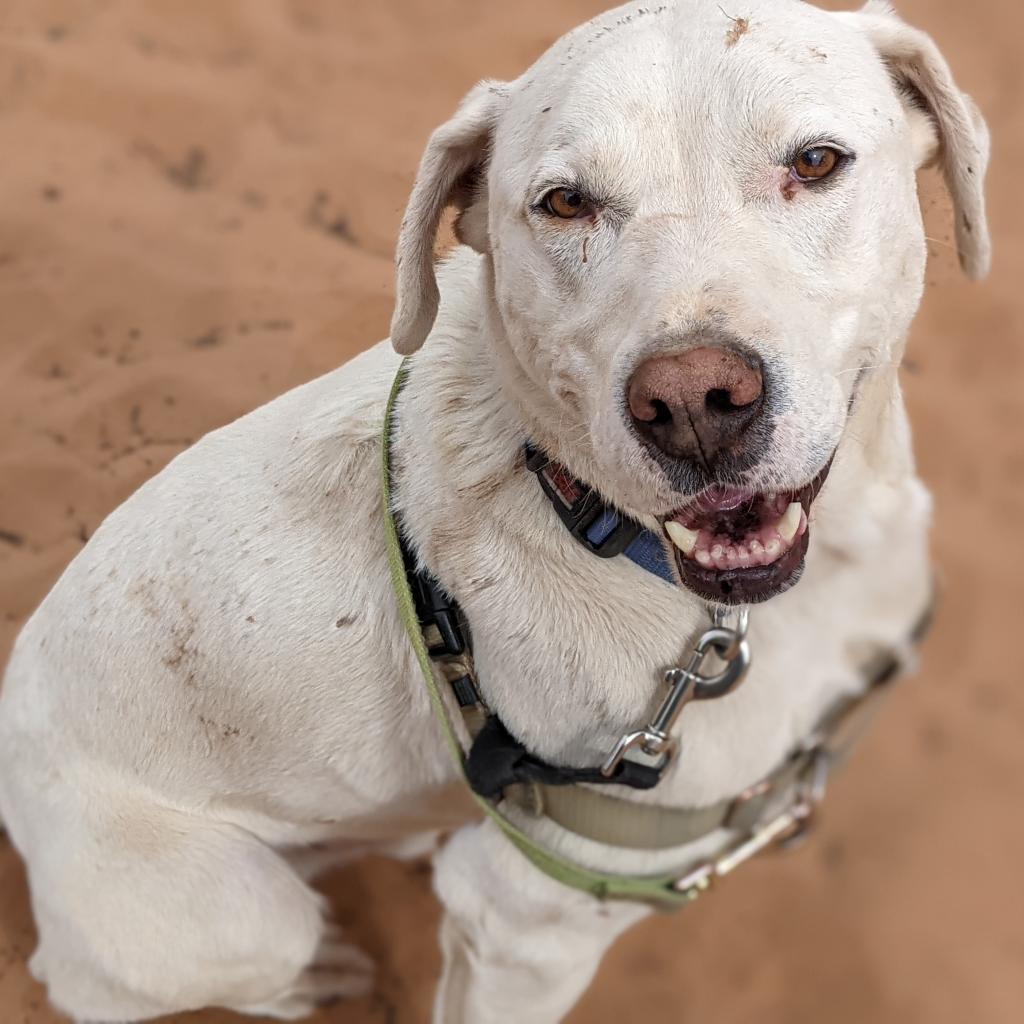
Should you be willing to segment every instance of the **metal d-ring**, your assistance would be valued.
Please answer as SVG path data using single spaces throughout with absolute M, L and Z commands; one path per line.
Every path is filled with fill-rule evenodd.
M 711 612 L 713 626 L 724 629 L 728 629 L 734 636 L 734 646 L 728 653 L 721 655 L 725 660 L 729 660 L 733 657 L 734 647 L 746 639 L 749 622 L 749 608 L 743 607 L 735 611 L 722 606 L 716 606 Z M 729 626 L 729 619 L 734 613 L 736 617 L 735 625 Z
M 711 676 L 696 675 L 693 699 L 699 700 L 714 699 L 725 695 L 730 692 L 741 682 L 749 667 L 750 661 L 749 646 L 745 638 L 738 637 L 732 630 L 718 627 L 712 627 L 704 633 L 698 642 L 696 649 L 700 654 L 702 662 L 709 651 L 713 650 L 724 663 L 724 667 L 718 672 Z

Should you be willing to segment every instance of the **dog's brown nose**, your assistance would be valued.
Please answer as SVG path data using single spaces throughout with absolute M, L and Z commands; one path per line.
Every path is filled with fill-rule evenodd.
M 744 432 L 761 411 L 764 395 L 761 365 L 756 356 L 743 354 L 720 346 L 704 346 L 675 355 L 653 357 L 638 366 L 628 385 L 628 405 L 636 431 L 673 459 L 689 459 L 710 471 L 719 456 L 734 451 Z

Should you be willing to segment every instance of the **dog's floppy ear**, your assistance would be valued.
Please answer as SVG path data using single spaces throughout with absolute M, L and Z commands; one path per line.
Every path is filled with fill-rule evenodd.
M 958 89 L 949 67 L 932 38 L 902 21 L 886 0 L 870 0 L 860 12 L 838 15 L 864 31 L 890 70 L 910 122 L 919 167 L 938 159 L 953 201 L 957 247 L 961 266 L 970 278 L 981 278 L 989 271 L 991 257 L 991 245 L 985 210 L 984 179 L 989 157 L 990 141 L 987 126 L 971 98 Z
M 442 215 L 448 205 L 466 206 L 472 199 L 474 189 L 485 165 L 493 132 L 506 92 L 506 85 L 484 80 L 469 92 L 452 118 L 435 130 L 426 148 L 400 229 L 396 258 L 397 277 L 396 304 L 391 326 L 391 344 L 399 354 L 408 355 L 419 349 L 430 332 L 436 316 L 439 297 L 434 268 L 434 243 Z

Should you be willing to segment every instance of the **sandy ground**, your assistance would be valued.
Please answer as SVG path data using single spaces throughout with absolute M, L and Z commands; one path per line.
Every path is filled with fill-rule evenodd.
M 475 79 L 515 75 L 562 31 L 600 9 L 599 0 L 520 0 L 507 6 L 467 0 L 175 0 L 4 0 L 0 16 L 0 662 L 21 623 L 107 512 L 197 436 L 336 364 L 385 334 L 392 296 L 390 249 L 424 138 Z M 990 119 L 996 143 L 991 195 L 998 262 L 989 283 L 969 286 L 955 272 L 946 204 L 932 177 L 924 180 L 933 258 L 906 379 L 924 475 L 937 493 L 936 553 L 947 582 L 946 603 L 920 678 L 903 689 L 836 794 L 817 840 L 792 857 L 763 860 L 684 914 L 650 920 L 615 948 L 572 1022 L 687 1021 L 861 1024 L 1011 1024 L 1024 1014 L 1024 742 L 1024 701 L 1019 658 L 1024 483 L 1021 272 L 1024 268 L 1024 217 L 1016 184 L 1024 157 L 1020 42 L 1024 11 L 1015 0 L 903 0 L 904 14 L 932 31 Z M 375 996 L 320 1013 L 320 1022 L 425 1022 L 439 960 L 433 937 L 438 915 L 425 867 L 380 861 L 337 874 L 325 886 L 337 913 L 382 964 Z M 34 941 L 23 872 L 10 848 L 0 840 L 0 1022 L 46 1024 L 57 1019 L 22 964 Z M 231 1014 L 211 1012 L 178 1018 L 179 1024 L 226 1024 Z

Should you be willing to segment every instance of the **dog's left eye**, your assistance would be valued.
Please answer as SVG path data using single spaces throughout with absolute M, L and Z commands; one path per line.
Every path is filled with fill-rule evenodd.
M 791 167 L 791 173 L 798 180 L 802 182 L 811 182 L 823 179 L 831 175 L 841 164 L 843 155 L 840 151 L 828 146 L 817 146 L 804 150 L 799 154 Z
M 593 210 L 593 206 L 587 198 L 579 191 L 567 188 L 557 188 L 547 193 L 541 202 L 541 206 L 546 212 L 562 219 L 574 219 L 589 215 Z

